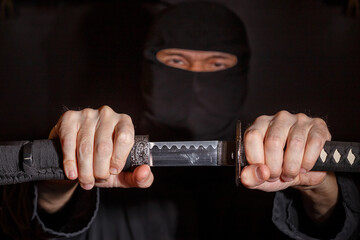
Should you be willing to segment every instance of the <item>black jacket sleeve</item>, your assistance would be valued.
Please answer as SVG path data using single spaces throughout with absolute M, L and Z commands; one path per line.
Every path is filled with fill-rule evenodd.
M 62 237 L 74 237 L 79 236 L 85 233 L 93 222 L 98 210 L 99 200 L 99 192 L 97 188 L 91 191 L 86 191 L 78 187 L 71 199 L 61 210 L 54 214 L 48 214 L 38 207 L 38 195 L 36 183 L 26 183 L 9 186 L 5 186 L 2 193 L 1 220 L 1 227 L 4 233 L 13 239 L 42 239 Z
M 320 224 L 314 224 L 306 214 L 301 199 L 300 193 L 292 189 L 290 189 L 277 193 L 274 200 L 272 220 L 278 229 L 293 239 L 337 239 L 341 240 L 346 239 L 359 239 L 360 217 L 360 203 L 359 190 L 357 185 L 353 179 L 339 175 L 337 176 L 340 192 L 340 200 L 331 218 L 326 223 Z

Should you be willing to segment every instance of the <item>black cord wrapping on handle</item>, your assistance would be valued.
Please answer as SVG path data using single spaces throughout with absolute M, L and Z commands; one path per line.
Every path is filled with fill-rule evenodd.
M 360 143 L 346 142 L 342 142 L 330 141 L 325 143 L 325 145 L 319 157 L 312 170 L 313 171 L 326 171 L 347 172 L 360 172 Z

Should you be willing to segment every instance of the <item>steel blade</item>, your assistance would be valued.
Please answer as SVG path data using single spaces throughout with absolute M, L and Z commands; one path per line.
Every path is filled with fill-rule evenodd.
M 191 142 L 149 142 L 150 154 L 149 165 L 154 167 L 163 166 L 235 166 L 235 142 L 231 141 L 193 141 Z

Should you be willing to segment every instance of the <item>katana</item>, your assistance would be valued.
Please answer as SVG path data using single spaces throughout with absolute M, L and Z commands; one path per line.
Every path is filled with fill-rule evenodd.
M 241 139 L 240 127 L 238 127 L 236 141 L 192 141 L 170 142 L 150 142 L 148 136 L 135 136 L 135 143 L 127 159 L 124 170 L 130 170 L 140 165 L 147 164 L 152 167 L 201 166 L 217 167 L 218 166 L 235 166 L 236 183 L 239 184 L 241 169 L 248 164 L 244 153 L 244 149 Z M 36 140 L 34 141 L 25 141 L 9 142 L 4 144 L 0 144 L 0 185 L 5 185 L 33 181 L 66 179 L 63 169 L 62 162 L 62 150 L 59 140 Z M 360 172 L 360 143 L 327 141 L 325 144 L 312 170 L 319 171 L 352 172 Z

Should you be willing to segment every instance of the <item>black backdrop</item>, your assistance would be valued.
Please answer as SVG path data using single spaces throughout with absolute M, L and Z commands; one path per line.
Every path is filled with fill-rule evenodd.
M 0 140 L 46 138 L 49 131 L 65 108 L 76 109 L 87 107 L 98 107 L 106 103 L 116 110 L 135 116 L 135 106 L 139 105 L 138 96 L 127 94 L 129 88 L 136 88 L 137 84 L 143 39 L 151 17 L 146 9 L 140 8 L 134 0 L 130 5 L 123 1 L 13 1 L 16 15 L 0 20 Z M 249 95 L 244 110 L 244 123 L 250 122 L 262 114 L 273 114 L 283 108 L 293 112 L 304 112 L 312 116 L 322 117 L 327 120 L 334 139 L 338 140 L 359 141 L 360 131 L 358 124 L 360 120 L 360 19 L 345 16 L 342 4 L 332 4 L 319 0 L 288 1 L 284 0 L 258 1 L 242 0 L 221 1 L 238 13 L 244 21 L 247 28 L 252 51 Z
M 15 15 L 0 20 L 0 141 L 27 139 L 46 138 L 51 128 L 65 109 L 97 108 L 105 104 L 109 105 L 117 111 L 136 116 L 141 104 L 138 94 L 129 94 L 138 88 L 139 70 L 143 41 L 151 17 L 150 10 L 155 11 L 163 5 L 148 7 L 135 1 L 29 1 L 14 1 Z M 330 4 L 321 0 L 273 0 L 263 1 L 241 0 L 221 0 L 241 16 L 247 28 L 252 51 L 249 94 L 243 111 L 245 125 L 261 114 L 273 114 L 282 109 L 286 109 L 292 112 L 304 112 L 312 116 L 322 117 L 327 120 L 334 140 L 360 141 L 360 126 L 360 19 L 347 17 L 344 13 L 342 4 Z M 266 213 L 266 222 L 270 224 L 272 194 L 248 191 L 246 200 L 249 205 L 259 201 L 262 203 L 257 211 Z M 180 1 L 168 0 L 172 3 Z M 255 210 L 249 207 L 249 212 Z
M 147 10 L 138 6 L 133 0 L 131 4 L 120 1 L 18 1 L 14 0 L 15 16 L 0 20 L 0 140 L 7 140 L 37 138 L 46 138 L 49 131 L 65 108 L 76 109 L 86 107 L 98 107 L 106 103 L 116 110 L 135 116 L 134 107 L 139 105 L 137 96 L 127 94 L 129 88 L 136 88 L 137 84 L 143 39 L 151 17 Z M 360 49 L 360 19 L 345 16 L 342 5 L 328 4 L 324 1 L 316 0 L 289 1 L 285 0 L 258 1 L 236 0 L 221 1 L 238 13 L 244 21 L 247 28 L 252 51 L 249 95 L 244 110 L 244 122 L 250 122 L 262 114 L 273 114 L 278 111 L 284 109 L 294 112 L 304 112 L 312 116 L 322 117 L 327 120 L 334 139 L 339 140 L 359 141 L 360 131 Z

